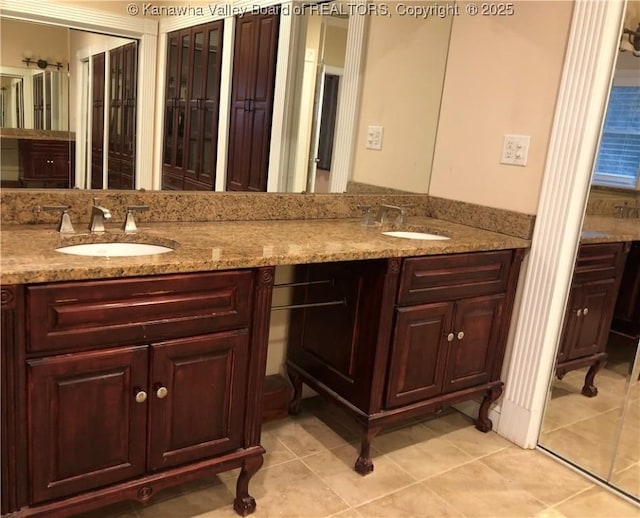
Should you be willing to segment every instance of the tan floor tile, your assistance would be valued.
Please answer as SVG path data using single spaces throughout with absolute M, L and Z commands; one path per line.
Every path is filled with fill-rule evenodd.
M 361 513 L 355 508 L 351 508 L 344 511 L 335 514 L 330 517 L 331 518 L 369 518 L 369 516 Z
M 382 434 L 374 439 L 374 446 L 410 474 L 418 481 L 473 460 L 472 456 L 457 448 L 453 444 L 426 427 L 422 424 L 417 424 L 387 433 Z
M 266 450 L 263 467 L 267 467 L 272 466 L 295 459 L 296 455 L 290 450 L 279 440 L 280 430 L 287 426 L 290 421 L 288 418 L 283 420 L 273 421 L 265 425 L 262 430 L 260 443 Z
M 640 509 L 608 491 L 599 487 L 595 487 L 569 499 L 555 508 L 569 518 L 588 518 L 592 517 L 597 518 L 638 518 L 640 515 Z
M 133 518 L 137 516 L 137 514 L 132 503 L 130 502 L 122 502 L 91 511 L 74 515 L 74 518 Z
M 534 518 L 566 518 L 565 515 L 560 512 L 556 509 L 552 508 L 548 508 L 536 514 Z
M 455 413 L 447 416 L 424 423 L 424 426 L 437 433 L 439 437 L 448 441 L 456 447 L 474 458 L 478 458 L 495 452 L 510 446 L 511 443 L 499 436 L 494 432 L 484 433 L 477 430 L 473 425 L 473 421 L 469 418 L 459 413 Z
M 384 455 L 374 452 L 374 471 L 364 477 L 353 471 L 353 465 L 358 455 L 358 450 L 355 445 L 349 445 L 312 455 L 303 459 L 312 471 L 322 478 L 333 491 L 339 495 L 351 506 L 355 506 L 414 483 L 415 479 L 405 472 Z
M 636 463 L 631 466 L 621 471 L 615 471 L 610 479 L 611 484 L 629 493 L 640 497 L 640 463 Z
M 431 478 L 427 481 L 428 487 L 446 501 L 451 503 L 468 517 L 510 517 L 533 516 L 547 508 L 547 506 L 519 487 L 479 461 L 475 461 Z
M 136 508 L 139 517 L 144 518 L 191 518 L 215 511 L 219 517 L 229 516 L 233 513 L 232 506 L 235 493 L 230 492 L 223 484 L 219 483 L 212 486 L 184 493 L 165 500 L 155 502 L 143 507 L 138 504 Z
M 603 478 L 607 476 L 613 452 L 613 446 L 610 444 L 589 441 L 582 436 L 566 428 L 561 428 L 551 432 L 541 434 L 539 443 L 562 458 L 574 463 L 587 471 L 597 475 Z
M 304 414 L 285 421 L 280 427 L 272 429 L 272 438 L 276 438 L 297 456 L 301 457 L 347 444 L 349 439 L 353 439 L 354 435 L 344 428 L 332 428 L 317 417 L 309 414 Z
M 558 503 L 588 488 L 594 486 L 586 478 L 572 471 L 543 453 L 535 450 L 526 450 L 516 447 L 511 447 L 483 458 L 480 461 L 499 473 L 511 482 L 530 493 L 539 500 L 550 506 Z
M 348 505 L 333 492 L 326 483 L 311 471 L 298 459 L 290 462 L 260 470 L 251 480 L 249 486 L 249 492 L 256 499 L 257 505 L 256 513 L 250 516 L 257 518 L 269 516 L 278 516 L 297 517 L 302 515 L 306 517 L 325 517 L 347 509 Z M 235 480 L 223 479 L 224 484 L 231 490 L 235 492 Z
M 424 518 L 431 517 L 435 518 L 456 517 L 464 517 L 462 513 L 449 504 L 428 488 L 428 483 L 423 482 L 403 489 L 356 508 L 363 516 L 374 518 L 394 518 L 401 517 Z

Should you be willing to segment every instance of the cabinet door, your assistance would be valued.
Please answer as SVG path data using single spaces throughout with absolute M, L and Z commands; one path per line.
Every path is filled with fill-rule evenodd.
M 577 316 L 576 317 L 578 308 L 582 308 L 582 292 L 580 286 L 574 284 L 571 288 L 564 319 L 562 333 L 557 358 L 558 362 L 568 361 L 574 343 L 579 332 L 579 323 Z
M 569 345 L 568 360 L 576 359 L 599 352 L 604 351 L 614 308 L 617 284 L 615 278 L 587 283 L 581 286 L 578 307 L 571 308 L 577 323 Z M 578 316 L 579 309 L 583 313 Z
M 453 339 L 449 343 L 448 355 L 443 392 L 450 392 L 478 385 L 490 381 L 493 363 L 498 345 L 502 312 L 505 296 L 500 294 L 488 297 L 480 297 L 456 302 L 454 322 L 452 327 Z
M 266 191 L 274 89 L 275 83 L 275 72 L 279 24 L 279 15 L 265 14 L 237 18 L 234 52 L 234 61 L 229 139 L 229 154 L 227 178 L 227 190 L 246 191 Z
M 396 325 L 393 338 L 387 386 L 386 403 L 387 407 L 396 407 L 433 397 L 441 392 L 447 352 L 447 336 L 451 327 L 453 312 L 453 303 L 437 303 L 397 309 Z
M 169 341 L 152 346 L 150 382 L 150 426 L 148 452 L 148 470 L 156 470 L 193 461 L 229 451 L 242 446 L 247 374 L 248 332 L 243 330 Z
M 80 492 L 120 481 L 142 474 L 145 468 L 146 402 L 136 402 L 136 394 L 147 387 L 147 347 L 141 346 L 28 360 L 29 448 L 31 483 L 30 501 L 34 503 Z

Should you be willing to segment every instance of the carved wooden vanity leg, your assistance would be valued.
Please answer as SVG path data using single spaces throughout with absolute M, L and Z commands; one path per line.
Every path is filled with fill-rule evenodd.
M 254 512 L 256 508 L 256 503 L 254 498 L 249 495 L 248 489 L 249 481 L 261 467 L 263 463 L 263 458 L 261 454 L 260 456 L 248 458 L 244 463 L 240 473 L 238 477 L 236 489 L 236 497 L 234 501 L 234 510 L 241 516 L 246 516 Z
M 598 390 L 594 383 L 594 379 L 599 370 L 602 368 L 605 362 L 605 359 L 600 359 L 595 362 L 589 369 L 585 377 L 584 385 L 581 392 L 584 396 L 589 397 L 594 397 L 598 394 Z
M 478 418 L 475 422 L 475 427 L 480 431 L 486 433 L 492 430 L 492 421 L 488 418 L 488 414 L 491 404 L 499 398 L 503 390 L 502 385 L 496 385 L 488 390 L 480 406 Z
M 380 431 L 381 427 L 374 427 L 364 431 L 362 437 L 360 454 L 355 463 L 354 468 L 356 472 L 363 476 L 364 476 L 370 473 L 374 470 L 374 466 L 370 456 L 370 450 L 371 442 L 376 435 Z
M 292 383 L 294 391 L 293 398 L 289 405 L 289 414 L 296 415 L 300 413 L 301 409 L 302 384 L 302 379 L 300 375 L 291 369 L 287 369 L 288 375 Z

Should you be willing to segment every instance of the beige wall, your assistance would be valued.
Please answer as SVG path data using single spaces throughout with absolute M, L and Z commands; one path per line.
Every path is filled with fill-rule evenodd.
M 2 66 L 26 68 L 26 64 L 22 62 L 26 50 L 31 52 L 33 60 L 44 59 L 51 63 L 59 61 L 67 62 L 69 53 L 68 42 L 68 29 L 60 27 L 30 23 L 3 18 L 0 23 L 0 62 Z M 38 69 L 33 64 L 30 69 Z
M 347 29 L 346 22 L 344 27 L 327 24 L 323 52 L 323 64 L 339 68 L 344 68 L 347 37 Z
M 430 189 L 431 195 L 532 214 L 536 213 L 570 24 L 573 3 L 565 1 L 520 1 L 515 3 L 515 15 L 508 17 L 457 16 L 454 21 Z M 526 167 L 508 166 L 499 164 L 504 134 L 531 135 L 528 163 Z
M 360 114 L 356 139 L 352 180 L 379 186 L 424 193 L 428 191 L 432 159 L 451 23 L 452 17 L 442 18 L 418 19 L 407 16 L 371 16 L 364 69 Z M 380 125 L 384 127 L 382 150 L 366 150 L 367 129 L 368 125 Z

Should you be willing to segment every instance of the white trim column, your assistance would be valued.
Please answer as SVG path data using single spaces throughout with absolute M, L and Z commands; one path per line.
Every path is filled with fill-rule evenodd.
M 576 0 L 551 136 L 550 144 L 522 299 L 517 316 L 513 350 L 505 386 L 505 392 L 498 429 L 499 434 L 525 448 L 536 446 L 561 329 L 590 183 L 591 175 L 613 71 L 625 4 L 624 0 Z
M 354 143 L 357 133 L 360 93 L 364 61 L 366 29 L 369 15 L 363 13 L 367 10 L 354 8 L 349 18 L 345 59 L 344 74 L 341 80 L 341 86 L 336 123 L 332 168 L 330 176 L 329 192 L 336 193 L 345 192 L 351 175 L 351 170 L 354 152 Z M 366 5 L 366 0 L 358 0 L 352 3 Z

